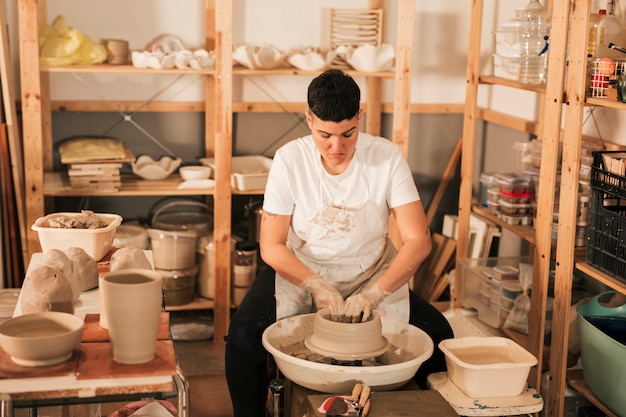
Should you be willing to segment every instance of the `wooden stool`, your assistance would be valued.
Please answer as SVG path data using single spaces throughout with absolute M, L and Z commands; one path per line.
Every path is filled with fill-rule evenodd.
M 511 397 L 497 397 L 482 399 L 470 398 L 448 378 L 447 372 L 440 372 L 428 375 L 428 383 L 430 388 L 439 392 L 458 414 L 462 416 L 503 416 L 529 414 L 541 411 L 543 408 L 543 400 L 540 394 L 534 389 L 529 386 L 519 395 Z

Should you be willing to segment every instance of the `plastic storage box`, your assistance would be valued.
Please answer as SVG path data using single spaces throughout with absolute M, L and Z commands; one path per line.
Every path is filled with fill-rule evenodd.
M 272 161 L 272 159 L 261 155 L 247 155 L 245 156 L 236 156 L 232 157 L 232 163 L 231 186 L 239 190 L 245 191 L 250 190 L 261 190 L 265 188 Z M 209 166 L 215 171 L 215 166 L 213 158 L 200 158 L 202 164 Z
M 113 241 L 117 227 L 122 223 L 122 217 L 116 214 L 94 213 L 108 225 L 106 227 L 94 229 L 62 228 L 46 227 L 47 222 L 51 219 L 57 217 L 71 217 L 80 214 L 72 212 L 61 212 L 59 213 L 53 213 L 37 219 L 31 228 L 38 233 L 38 236 L 43 252 L 53 249 L 58 249 L 64 251 L 72 247 L 78 247 L 83 249 L 86 253 L 97 261 L 101 260 L 113 248 Z
M 582 365 L 585 381 L 591 390 L 604 404 L 618 415 L 622 416 L 626 415 L 626 378 L 626 363 L 624 359 L 626 355 L 626 305 L 609 308 L 602 305 L 600 301 L 608 301 L 616 292 L 610 291 L 595 297 L 588 302 L 578 307 L 577 311 L 578 315 L 577 320 L 580 342 Z
M 509 397 L 518 395 L 524 390 L 531 367 L 537 364 L 537 358 L 515 342 L 505 337 L 481 337 L 469 336 L 444 340 L 438 344 L 445 356 L 449 379 L 471 398 Z
M 593 152 L 594 160 L 591 175 L 592 198 L 590 206 L 591 212 L 591 223 L 588 229 L 588 236 L 586 259 L 588 263 L 616 277 L 626 281 L 626 177 L 612 172 L 609 165 L 618 153 L 623 156 L 624 152 L 616 151 L 608 151 L 606 152 Z
M 502 308 L 502 281 L 494 277 L 494 269 L 500 270 L 519 271 L 519 263 L 530 263 L 530 258 L 526 256 L 516 257 L 466 258 L 458 260 L 456 272 L 461 284 L 458 292 L 463 308 L 475 310 L 480 321 L 494 328 L 500 327 L 506 318 L 506 313 Z

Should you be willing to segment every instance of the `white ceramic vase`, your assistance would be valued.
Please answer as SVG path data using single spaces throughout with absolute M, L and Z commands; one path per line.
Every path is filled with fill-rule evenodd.
M 162 275 L 157 271 L 135 268 L 106 273 L 100 282 L 101 299 L 102 303 L 101 308 L 104 312 L 112 346 L 113 359 L 118 363 L 129 364 L 145 363 L 152 360 L 155 355 L 158 328 L 162 303 Z

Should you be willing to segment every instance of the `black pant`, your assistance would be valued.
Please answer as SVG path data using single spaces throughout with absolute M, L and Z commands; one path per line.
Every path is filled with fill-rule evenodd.
M 266 328 L 276 321 L 275 285 L 275 271 L 269 267 L 259 273 L 231 320 L 225 354 L 225 371 L 235 417 L 266 417 L 266 402 L 269 382 L 268 369 L 268 354 L 262 344 L 262 335 Z M 423 330 L 432 338 L 435 348 L 433 355 L 420 366 L 413 380 L 423 389 L 427 389 L 426 379 L 429 374 L 446 370 L 445 356 L 438 348 L 438 342 L 453 337 L 453 332 L 447 320 L 437 309 L 424 299 L 410 292 L 410 316 L 409 323 Z

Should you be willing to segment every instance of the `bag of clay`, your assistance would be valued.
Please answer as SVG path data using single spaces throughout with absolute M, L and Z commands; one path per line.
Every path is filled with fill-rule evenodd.
M 82 34 L 77 29 L 66 27 L 64 16 L 58 16 L 51 25 L 44 28 L 39 32 L 40 65 L 53 66 L 79 64 L 85 65 L 101 63 L 106 61 L 107 57 L 107 51 L 104 46 L 96 43 L 90 38 Z
M 27 274 L 23 283 L 21 291 L 21 302 L 20 307 L 23 314 L 51 311 L 64 312 L 74 314 L 74 304 L 72 287 L 67 278 L 59 274 L 52 267 L 44 265 L 36 265 Z
M 519 263 L 519 278 L 522 288 L 522 293 L 515 298 L 513 306 L 502 327 L 517 331 L 524 334 L 528 334 L 529 332 L 528 324 L 530 308 L 530 298 L 528 293 L 532 283 L 533 265 L 526 263 Z

